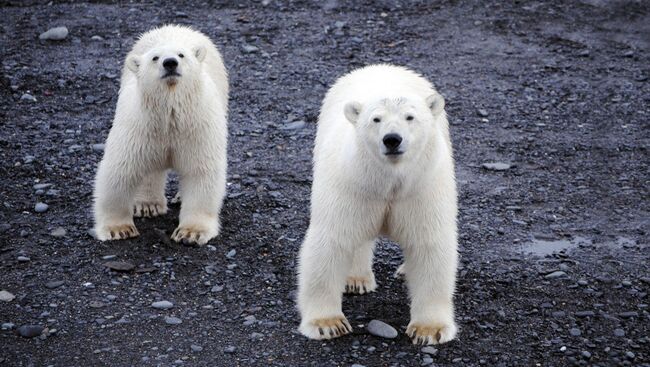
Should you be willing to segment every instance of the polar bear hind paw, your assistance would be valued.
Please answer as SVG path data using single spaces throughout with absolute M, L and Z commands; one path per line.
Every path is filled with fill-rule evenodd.
M 133 215 L 136 217 L 144 217 L 148 218 L 166 214 L 168 209 L 164 202 L 136 202 L 134 206 L 134 210 Z
M 373 277 L 348 276 L 346 280 L 345 293 L 350 294 L 362 294 L 369 293 L 375 291 L 377 286 L 375 281 Z

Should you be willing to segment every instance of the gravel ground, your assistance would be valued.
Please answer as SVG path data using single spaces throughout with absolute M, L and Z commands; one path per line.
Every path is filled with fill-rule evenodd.
M 650 267 L 649 230 L 650 2 L 619 0 L 485 2 L 479 1 L 244 1 L 181 1 L 172 6 L 144 3 L 1 1 L 0 202 L 0 311 L 0 365 L 17 366 L 237 365 L 390 366 L 447 365 L 529 366 L 599 365 L 650 366 Z M 391 276 L 402 259 L 398 247 L 384 240 L 379 247 L 375 268 L 380 289 L 372 295 L 345 297 L 344 310 L 356 330 L 354 334 L 329 342 L 308 341 L 297 333 L 298 318 L 294 302 L 296 255 L 308 223 L 312 148 L 319 103 L 335 78 L 354 68 L 379 61 L 409 66 L 428 77 L 446 98 L 456 157 L 460 196 L 460 265 L 456 301 L 460 332 L 456 341 L 429 349 L 412 346 L 404 333 L 409 317 L 404 284 Z M 182 247 L 168 240 L 178 218 L 178 205 L 162 218 L 135 221 L 142 235 L 129 241 L 101 243 L 89 237 L 92 181 L 113 116 L 123 58 L 139 33 L 168 22 L 192 25 L 209 35 L 222 49 L 231 78 L 228 196 L 223 210 L 223 233 L 204 247 Z M 377 318 L 400 331 L 394 340 L 371 335 L 365 327 Z M 39 40 L 39 34 L 61 25 L 70 31 L 63 40 Z M 167 196 L 175 194 L 176 181 L 172 179 Z

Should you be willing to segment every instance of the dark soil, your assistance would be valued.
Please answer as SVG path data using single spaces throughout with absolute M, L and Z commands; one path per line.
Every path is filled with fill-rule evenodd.
M 238 365 L 407 366 L 424 364 L 509 366 L 618 365 L 650 366 L 649 144 L 650 140 L 650 2 L 618 0 L 486 2 L 480 1 L 267 1 L 243 2 L 226 0 L 154 3 L 2 2 L 0 93 L 0 288 L 16 296 L 11 302 L 0 301 L 0 365 L 17 366 Z M 385 241 L 379 246 L 375 268 L 380 288 L 373 295 L 345 297 L 344 310 L 355 328 L 355 334 L 327 342 L 309 341 L 297 333 L 298 317 L 294 302 L 296 255 L 309 221 L 311 154 L 319 105 L 328 87 L 339 76 L 359 66 L 381 62 L 406 65 L 425 74 L 446 98 L 455 149 L 460 196 L 459 230 L 461 256 L 456 301 L 460 331 L 457 340 L 424 353 L 403 335 L 410 314 L 403 282 L 391 276 L 402 259 L 398 247 Z M 183 247 L 167 240 L 177 223 L 178 205 L 164 218 L 135 221 L 142 236 L 128 241 L 101 243 L 90 238 L 92 180 L 102 153 L 96 146 L 107 137 L 115 107 L 123 59 L 138 35 L 154 26 L 169 23 L 191 24 L 211 37 L 223 52 L 231 78 L 228 197 L 224 206 L 222 235 L 203 247 Z M 401 332 L 395 340 L 371 336 L 363 326 L 373 319 L 385 320 Z M 64 24 L 71 32 L 64 41 L 39 41 L 39 33 Z M 22 325 L 46 327 L 37 337 L 27 338 L 16 335 Z M 103 265 L 110 261 L 129 262 L 135 269 L 118 272 Z M 503 162 L 513 165 L 502 172 L 482 168 L 485 162 Z M 175 304 L 169 311 L 153 308 L 150 304 L 165 299 Z M 50 205 L 44 214 L 34 211 L 37 201 Z M 254 52 L 245 51 L 245 44 L 260 48 Z M 37 336 L 40 328 L 22 328 Z M 20 99 L 26 92 L 37 100 Z M 176 193 L 173 181 L 167 195 Z

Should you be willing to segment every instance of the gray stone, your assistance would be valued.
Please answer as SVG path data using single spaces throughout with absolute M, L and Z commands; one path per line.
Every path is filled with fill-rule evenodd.
M 23 337 L 28 338 L 32 338 L 41 335 L 41 334 L 45 328 L 43 326 L 35 325 L 22 325 L 24 326 L 20 326 L 17 330 L 17 334 Z
M 165 316 L 165 323 L 169 324 L 170 325 L 177 325 L 182 323 L 182 321 L 180 318 L 167 316 L 166 318 Z
M 202 348 L 201 346 L 192 344 L 190 347 L 193 352 L 200 352 L 203 350 L 203 346 Z
M 227 258 L 232 258 L 236 255 L 237 251 L 234 249 L 233 249 L 229 251 L 226 255 Z
M 103 152 L 105 148 L 105 144 L 92 144 L 92 150 L 95 151 L 99 152 Z
M 254 340 L 261 339 L 262 339 L 264 335 L 260 333 L 254 332 L 252 334 L 251 332 L 250 338 Z
M 34 208 L 35 212 L 39 213 L 43 213 L 47 211 L 49 207 L 47 204 L 41 202 L 37 202 Z
M 232 354 L 236 352 L 236 347 L 234 346 L 229 346 L 224 349 L 224 351 L 225 353 Z
M 591 358 L 591 353 L 587 351 L 582 351 L 581 354 L 584 358 L 588 359 Z
M 24 101 L 35 102 L 38 100 L 32 95 L 28 93 L 24 93 L 21 97 L 20 99 Z
M 91 40 L 96 41 L 103 41 L 104 39 L 104 38 L 98 35 L 95 35 L 91 37 Z
M 627 318 L 638 317 L 638 312 L 634 311 L 629 311 L 625 312 L 622 312 L 618 314 L 620 317 Z
M 45 284 L 45 287 L 49 289 L 54 289 L 59 287 L 63 285 L 64 283 L 63 279 L 58 281 L 51 281 Z
M 68 31 L 67 27 L 63 26 L 58 27 L 52 28 L 45 32 L 40 34 L 39 39 L 44 40 L 61 40 L 65 39 L 68 35 Z
M 512 166 L 510 164 L 501 162 L 486 162 L 488 163 L 483 163 L 482 166 L 485 169 L 495 171 L 504 171 L 510 169 Z
M 389 325 L 381 321 L 377 320 L 372 320 L 367 326 L 367 330 L 373 335 L 385 338 L 390 338 L 388 339 L 396 338 L 398 334 L 396 329 Z
M 162 300 L 164 301 L 160 301 L 154 302 L 151 304 L 151 306 L 157 309 L 170 309 L 174 306 L 173 303 L 169 302 L 170 301 Z
M 618 329 L 614 329 L 614 335 L 618 337 L 622 337 L 625 336 L 626 333 L 625 332 L 623 329 L 617 328 Z
M 595 313 L 592 311 L 577 311 L 575 314 L 575 316 L 580 317 L 590 317 L 595 316 Z
M 564 277 L 567 275 L 566 272 L 562 271 L 555 271 L 545 275 L 546 280 L 547 279 L 554 279 L 562 277 Z
M 134 269 L 135 268 L 134 264 L 128 262 L 120 261 L 109 261 L 104 264 L 104 265 L 110 269 L 115 271 L 122 272 L 128 272 Z
M 477 113 L 480 117 L 487 117 L 488 115 L 488 114 L 487 110 L 483 109 L 479 109 L 478 108 Z
M 580 329 L 576 328 L 571 328 L 569 331 L 570 335 L 576 337 L 581 336 L 581 332 Z
M 437 355 L 438 351 L 437 349 L 431 346 L 426 346 L 422 348 L 421 347 L 421 352 L 424 353 L 432 355 Z
M 63 227 L 58 227 L 56 228 L 50 232 L 50 235 L 54 237 L 62 237 L 66 236 L 67 232 Z
M 249 54 L 254 53 L 259 51 L 259 48 L 253 45 L 247 44 L 243 44 L 242 47 L 243 52 Z
M 14 298 L 15 300 L 15 295 L 5 290 L 1 290 L 3 291 L 0 291 L 0 301 L 7 302 L 11 302 Z
M 294 121 L 290 123 L 283 125 L 279 127 L 282 130 L 295 130 L 304 128 L 306 126 L 306 122 L 301 120 L 297 121 Z
M 433 363 L 433 359 L 429 356 L 428 355 L 423 357 L 420 365 L 423 366 L 431 365 Z
M 4 330 L 12 330 L 15 326 L 15 324 L 10 322 L 9 322 L 1 324 L 1 329 Z
M 48 183 L 41 183 L 33 185 L 33 189 L 36 190 L 42 190 L 48 188 L 52 186 L 52 184 Z
M 31 259 L 29 257 L 25 256 L 18 256 L 17 259 L 19 262 L 29 262 Z

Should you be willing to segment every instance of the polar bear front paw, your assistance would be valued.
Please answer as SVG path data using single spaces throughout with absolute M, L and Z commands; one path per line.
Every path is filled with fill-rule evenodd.
M 110 225 L 104 226 L 96 230 L 97 239 L 102 241 L 111 240 L 115 240 L 131 238 L 139 236 L 139 233 L 134 224 L 120 224 L 116 225 Z
M 369 276 L 348 276 L 346 280 L 345 293 L 350 294 L 360 294 L 369 293 L 375 291 L 377 286 L 374 275 Z
M 456 337 L 457 327 L 453 322 L 449 323 L 420 323 L 412 322 L 408 325 L 406 333 L 412 340 L 413 344 L 422 345 L 441 344 L 452 340 Z
M 317 340 L 330 339 L 342 336 L 351 333 L 353 329 L 344 315 L 317 319 L 302 322 L 299 329 L 302 334 L 308 338 Z
M 179 226 L 173 233 L 171 237 L 175 242 L 181 242 L 185 244 L 190 244 L 195 243 L 201 245 L 205 244 L 212 238 L 216 236 L 216 231 L 201 227 L 199 226 L 186 225 L 182 226 Z
M 139 201 L 135 203 L 134 208 L 133 215 L 136 217 L 144 217 L 148 218 L 166 214 L 168 209 L 166 203 L 162 202 L 141 202 Z

